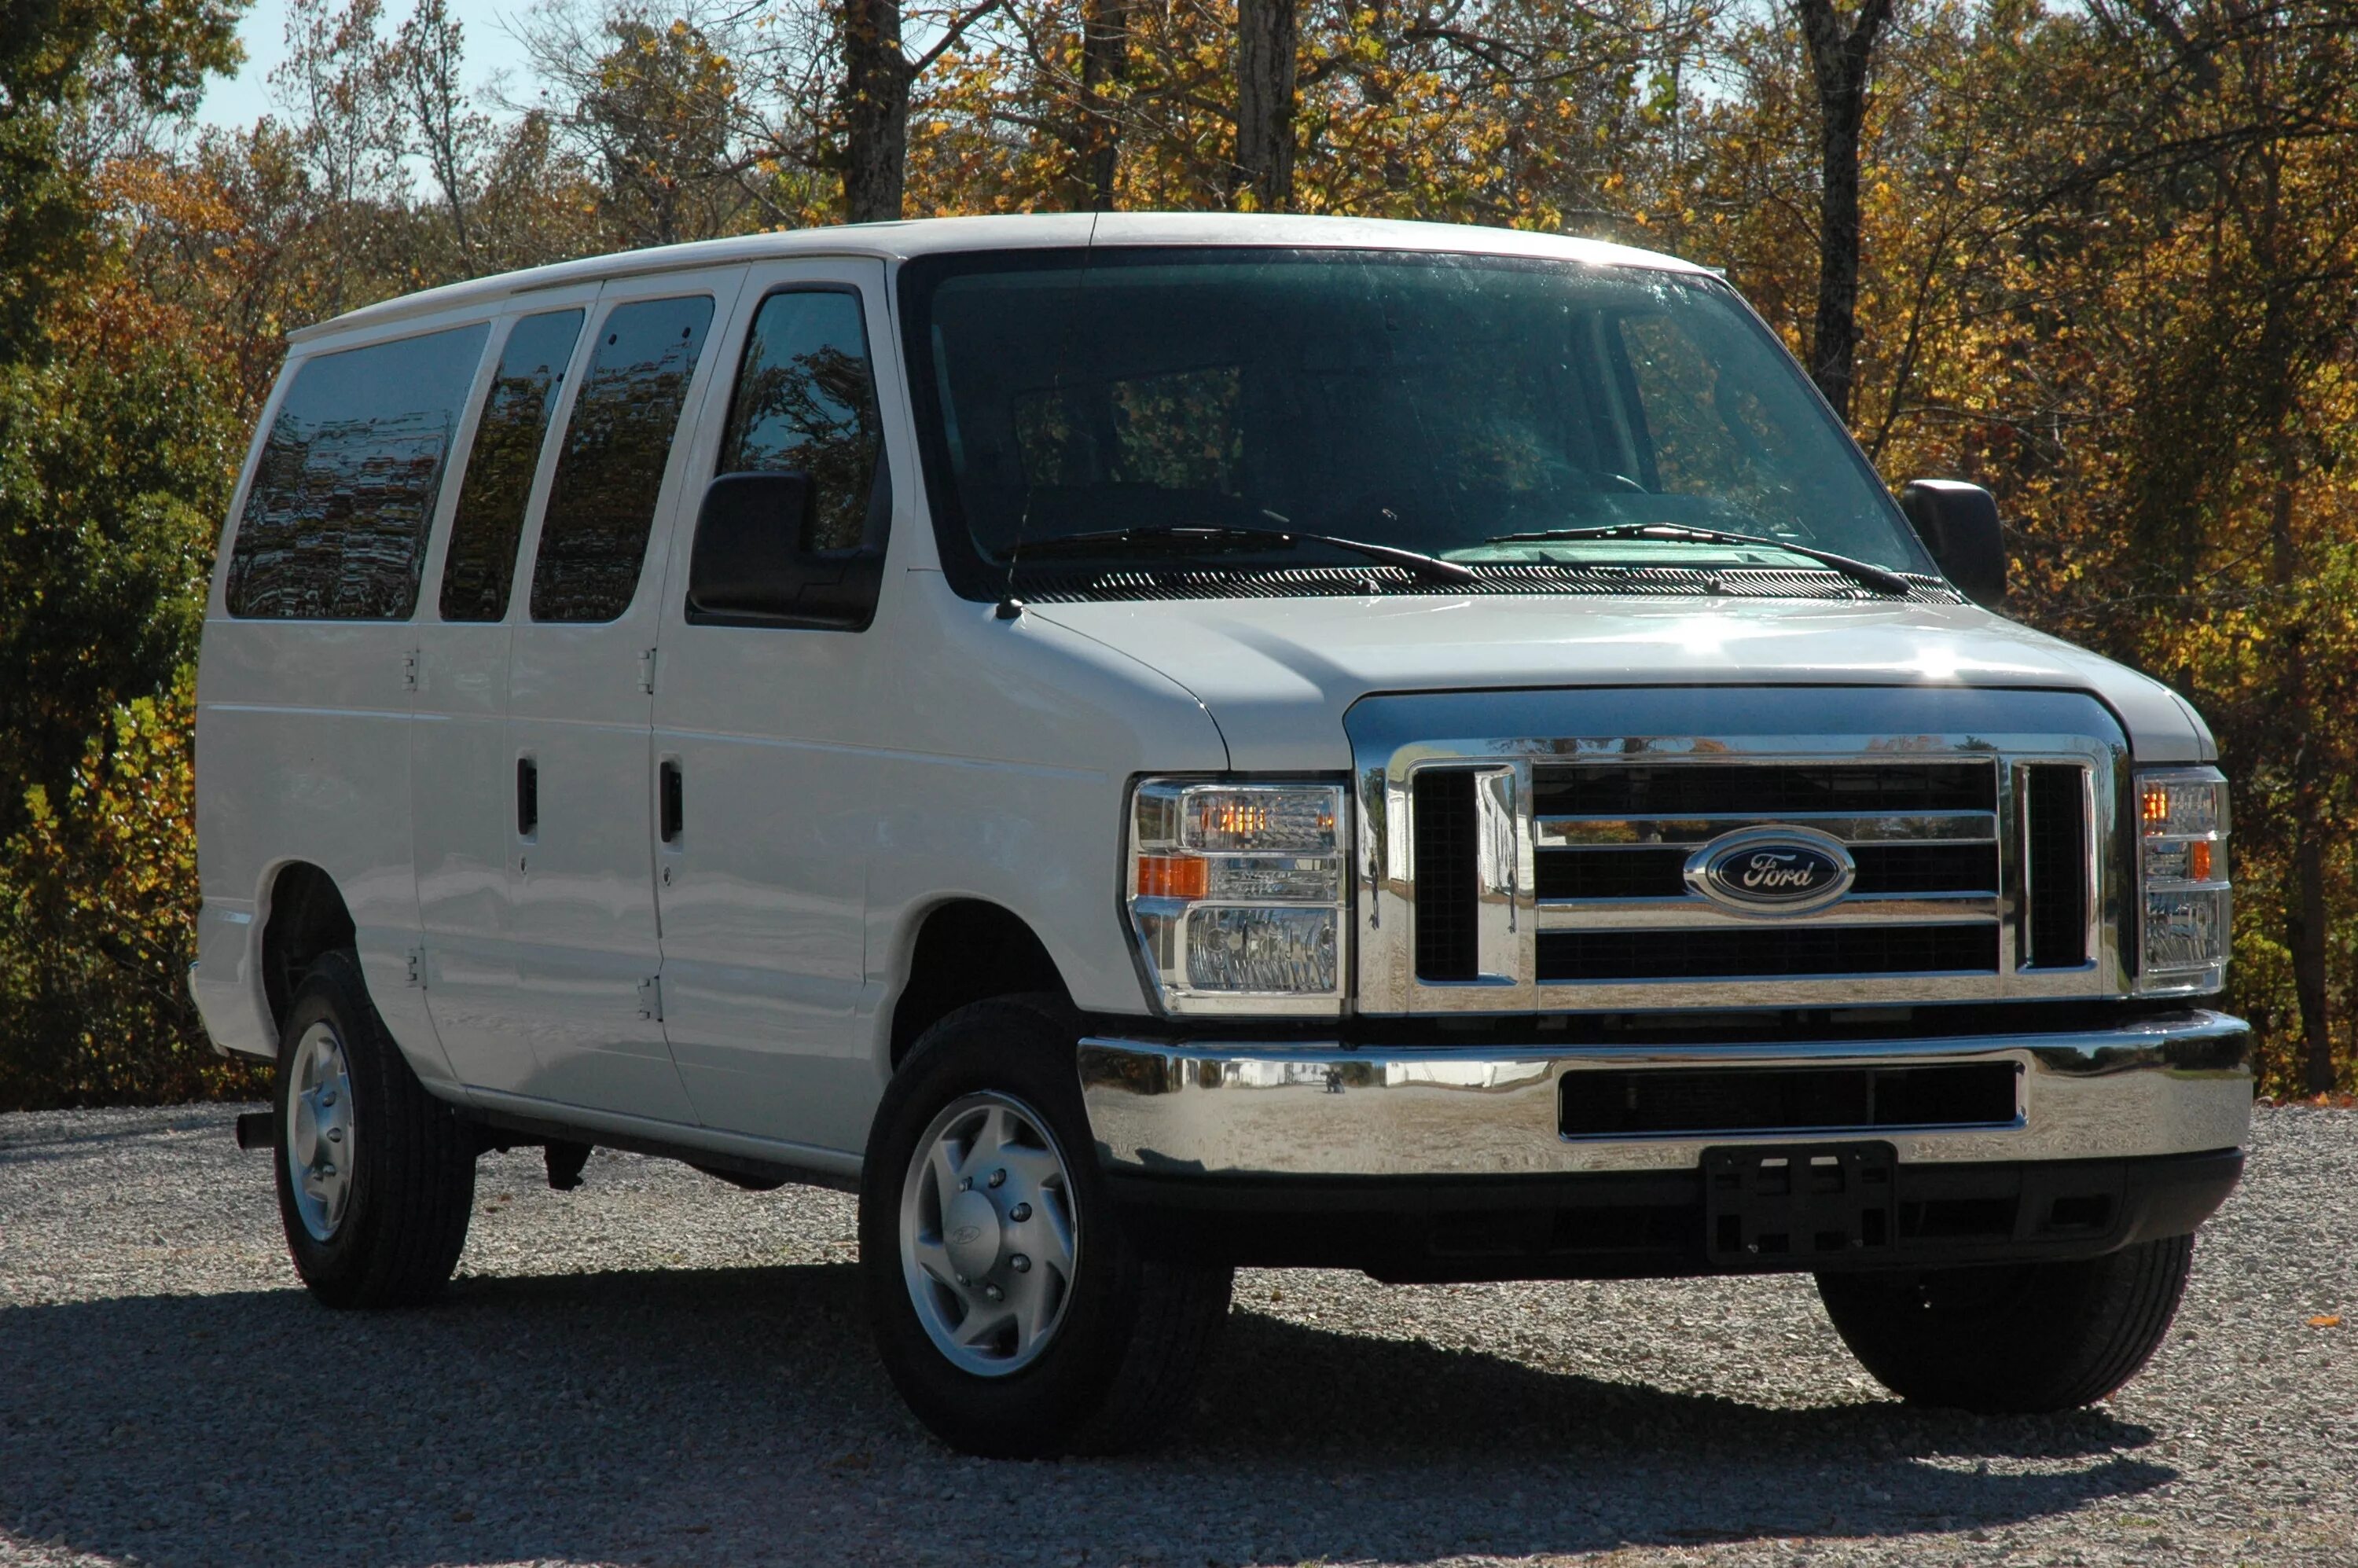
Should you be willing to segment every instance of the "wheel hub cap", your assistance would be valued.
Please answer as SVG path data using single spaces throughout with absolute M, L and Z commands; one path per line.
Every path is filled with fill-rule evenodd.
M 1038 1358 L 1061 1326 L 1077 1262 L 1079 1239 L 1069 1169 L 1044 1118 L 1013 1097 L 988 1092 L 965 1096 L 943 1109 L 919 1141 L 903 1181 L 899 1237 L 904 1280 L 920 1323 L 939 1350 L 959 1368 L 983 1377 L 1005 1376 Z
M 998 1211 L 981 1192 L 969 1191 L 959 1194 L 944 1216 L 944 1242 L 956 1273 L 973 1279 L 989 1274 L 997 1262 L 1001 1248 L 1002 1227 Z
M 349 1068 L 342 1043 L 332 1025 L 324 1020 L 310 1026 L 297 1044 L 291 1064 L 293 1081 L 287 1098 L 286 1158 L 297 1216 L 308 1234 L 322 1244 L 333 1238 L 342 1221 L 350 1201 L 356 1152 Z

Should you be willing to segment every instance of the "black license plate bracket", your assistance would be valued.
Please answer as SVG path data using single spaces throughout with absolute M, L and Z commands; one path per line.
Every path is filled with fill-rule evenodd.
M 1897 1227 L 1896 1149 L 1887 1141 L 1716 1146 L 1705 1149 L 1701 1159 L 1705 1195 L 1705 1250 L 1712 1264 L 1731 1269 L 1770 1267 L 1808 1268 L 1857 1259 L 1891 1249 Z

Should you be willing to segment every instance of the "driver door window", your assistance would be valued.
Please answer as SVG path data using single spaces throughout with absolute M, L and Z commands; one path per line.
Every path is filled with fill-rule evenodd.
M 803 547 L 814 551 L 854 550 L 881 544 L 882 488 L 878 482 L 882 445 L 879 413 L 859 296 L 847 290 L 805 289 L 775 293 L 763 301 L 749 333 L 732 398 L 717 472 L 803 471 L 813 480 L 813 504 L 805 524 Z

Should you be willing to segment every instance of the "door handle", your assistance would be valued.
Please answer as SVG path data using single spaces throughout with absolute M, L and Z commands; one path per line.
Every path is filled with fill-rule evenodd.
M 665 759 L 659 767 L 659 830 L 662 842 L 668 845 L 677 843 L 684 827 L 684 788 L 681 764 L 677 759 Z
M 516 827 L 519 838 L 529 838 L 536 832 L 539 816 L 536 761 L 529 757 L 518 758 L 516 768 Z

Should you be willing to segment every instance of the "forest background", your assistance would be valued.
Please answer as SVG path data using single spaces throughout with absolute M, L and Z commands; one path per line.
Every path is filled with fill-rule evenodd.
M 1069 209 L 1277 209 L 1529 226 L 1624 240 L 1721 267 L 1787 340 L 1887 479 L 1965 477 L 1999 496 L 2014 567 L 2009 613 L 2168 681 L 2211 718 L 2235 791 L 2234 1005 L 2259 1027 L 2266 1091 L 2315 1096 L 2358 1085 L 2358 0 L 975 0 L 935 10 L 888 0 L 696 0 L 679 11 L 615 0 L 552 0 L 513 23 L 534 78 L 521 103 L 467 91 L 465 31 L 441 1 L 293 0 L 269 114 L 249 129 L 196 128 L 204 81 L 237 69 L 240 0 L 0 0 L 0 1109 L 254 1093 L 204 1043 L 184 988 L 195 900 L 191 689 L 202 599 L 231 486 L 288 330 L 375 299 L 471 276 L 622 248 L 850 219 Z

